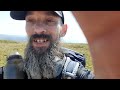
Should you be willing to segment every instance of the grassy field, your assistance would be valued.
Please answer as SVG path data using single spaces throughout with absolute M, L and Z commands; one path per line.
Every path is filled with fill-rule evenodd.
M 0 40 L 0 66 L 4 66 L 6 64 L 6 60 L 7 56 L 11 54 L 12 53 L 16 52 L 17 50 L 23 57 L 24 50 L 26 43 L 17 42 L 2 40 Z M 93 70 L 93 68 L 91 58 L 90 53 L 88 49 L 89 49 L 87 44 L 76 44 L 66 43 L 68 44 L 63 44 L 61 45 L 67 48 L 74 50 L 80 53 L 85 55 L 86 59 L 86 63 L 87 61 L 86 66 L 86 67 L 91 70 Z

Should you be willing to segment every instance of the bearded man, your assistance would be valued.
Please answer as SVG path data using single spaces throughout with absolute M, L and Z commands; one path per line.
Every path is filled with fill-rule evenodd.
M 27 78 L 30 79 L 68 79 L 72 78 L 77 79 L 93 79 L 94 77 L 93 73 L 85 68 L 85 58 L 80 54 L 71 50 L 64 48 L 60 46 L 60 38 L 65 36 L 65 35 L 67 31 L 67 24 L 64 24 L 64 15 L 62 11 L 11 11 L 10 14 L 13 19 L 18 20 L 25 20 L 26 22 L 26 32 L 28 36 L 29 40 L 27 45 L 25 51 L 23 62 L 23 68 L 27 75 Z

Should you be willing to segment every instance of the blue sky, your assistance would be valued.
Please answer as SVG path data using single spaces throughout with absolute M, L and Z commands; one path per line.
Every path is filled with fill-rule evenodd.
M 13 20 L 10 16 L 9 14 L 11 13 L 8 11 L 0 11 L 0 34 L 16 35 L 26 35 L 25 28 L 25 21 L 21 21 Z M 87 41 L 81 29 L 73 16 L 71 12 L 68 11 L 64 11 L 65 21 L 65 23 L 69 24 L 68 25 L 68 29 L 66 34 L 65 37 L 62 38 L 63 41 L 71 43 L 87 43 Z

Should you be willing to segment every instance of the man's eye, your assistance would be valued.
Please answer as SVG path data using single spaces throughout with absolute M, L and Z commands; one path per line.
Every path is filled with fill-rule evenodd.
M 56 23 L 56 21 L 51 19 L 47 19 L 46 22 L 47 25 L 55 25 Z
M 50 19 L 48 19 L 47 22 L 56 22 L 54 20 Z

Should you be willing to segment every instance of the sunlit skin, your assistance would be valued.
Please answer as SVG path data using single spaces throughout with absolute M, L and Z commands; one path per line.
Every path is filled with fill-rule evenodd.
M 28 11 L 25 19 L 26 21 L 26 31 L 28 36 L 30 37 L 35 34 L 39 34 L 40 36 L 40 34 L 51 35 L 52 37 L 52 41 L 56 41 L 57 40 L 61 37 L 65 36 L 67 29 L 67 25 L 65 24 L 61 24 L 61 19 L 55 12 L 51 11 Z M 47 49 L 49 47 L 50 43 L 50 41 L 46 38 L 35 38 L 34 40 L 33 38 L 32 44 L 34 48 L 40 48 L 38 47 L 45 48 Z
M 90 51 L 92 56 L 93 66 L 94 68 L 95 78 L 99 78 L 106 79 L 112 78 L 113 79 L 120 78 L 120 11 L 73 11 L 73 13 L 82 29 L 88 41 L 89 47 L 90 47 Z

